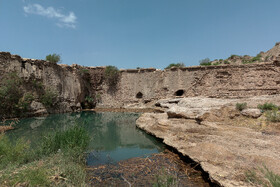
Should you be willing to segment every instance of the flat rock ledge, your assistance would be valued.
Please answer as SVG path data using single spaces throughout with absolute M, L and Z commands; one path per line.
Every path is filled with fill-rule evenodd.
M 276 174 L 280 174 L 280 133 L 268 133 L 241 125 L 235 125 L 225 120 L 218 120 L 224 118 L 225 112 L 229 120 L 235 117 L 246 118 L 242 115 L 237 115 L 238 112 L 233 109 L 229 109 L 222 105 L 231 103 L 232 101 L 223 103 L 214 107 L 214 112 L 210 113 L 210 109 L 199 111 L 197 107 L 193 113 L 189 111 L 191 107 L 187 110 L 182 108 L 182 102 L 187 103 L 187 99 L 177 103 L 179 108 L 176 113 L 176 103 L 168 106 L 166 104 L 162 107 L 168 108 L 165 113 L 145 113 L 141 115 L 136 122 L 137 127 L 163 140 L 164 143 L 176 149 L 184 155 L 189 157 L 196 162 L 200 164 L 203 170 L 208 173 L 212 181 L 222 186 L 256 186 L 256 184 L 252 184 L 247 181 L 245 173 L 252 169 L 259 168 L 265 166 Z M 202 121 L 197 121 L 197 114 L 207 116 L 202 118 Z M 210 97 L 207 103 L 211 102 Z M 249 118 L 251 121 L 256 119 Z M 192 102 L 194 98 L 189 101 Z

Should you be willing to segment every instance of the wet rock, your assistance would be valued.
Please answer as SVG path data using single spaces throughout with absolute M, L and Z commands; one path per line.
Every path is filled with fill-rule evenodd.
M 42 103 L 36 101 L 32 101 L 32 103 L 30 105 L 31 111 L 33 111 L 35 115 L 41 115 L 46 114 L 48 113 L 46 109 Z

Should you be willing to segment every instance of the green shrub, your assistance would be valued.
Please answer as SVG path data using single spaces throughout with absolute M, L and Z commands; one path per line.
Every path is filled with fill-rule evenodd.
M 155 179 L 152 186 L 155 187 L 168 187 L 177 186 L 178 184 L 177 177 L 172 174 L 170 174 L 166 171 L 163 168 L 162 170 L 159 174 L 155 176 Z
M 50 54 L 46 56 L 46 61 L 48 61 L 52 63 L 60 63 L 61 61 L 61 59 L 60 55 L 53 53 L 55 54 Z
M 211 65 L 211 62 L 209 58 L 207 58 L 200 60 L 199 63 L 201 66 L 207 66 Z
M 84 168 L 85 160 L 85 156 L 84 152 L 89 143 L 89 136 L 85 129 L 76 125 L 65 130 L 56 132 L 43 137 L 41 141 L 35 147 L 31 148 L 30 143 L 22 139 L 17 140 L 15 145 L 5 134 L 0 135 L 0 167 L 1 171 L 0 178 L 0 185 L 9 186 L 18 186 L 22 184 L 29 186 L 85 186 L 86 173 Z
M 244 59 L 242 62 L 243 64 L 247 64 L 259 62 L 261 61 L 261 56 L 262 58 L 261 54 L 256 55 L 258 56 L 251 58 L 253 59 L 247 60 Z
M 225 59 L 224 64 L 230 64 L 230 62 L 226 60 Z
M 270 186 L 275 187 L 279 187 L 280 185 L 280 176 L 271 171 L 264 165 L 262 168 L 260 166 L 258 169 L 246 171 L 245 174 L 246 179 L 248 182 L 257 186 L 263 186 L 267 187 Z
M 85 97 L 85 101 L 86 101 L 90 103 L 94 102 L 94 99 L 92 97 L 88 96 Z
M 260 103 L 258 106 L 259 109 L 263 111 L 270 110 L 278 109 L 278 106 L 272 103 L 267 103 L 266 101 L 266 103 L 262 105 Z
M 79 73 L 82 75 L 88 74 L 89 72 L 89 70 L 84 68 L 83 69 L 79 69 Z
M 15 165 L 16 164 L 21 164 L 25 162 L 29 159 L 29 151 L 30 147 L 29 142 L 23 139 L 18 139 L 14 145 L 5 134 L 0 134 L 0 169 L 5 167 L 11 164 Z
M 185 67 L 185 64 L 183 63 L 172 63 L 168 65 L 165 69 L 169 69 L 175 67 L 176 68 L 180 68 Z
M 43 89 L 44 87 L 42 82 L 41 81 L 33 80 L 32 83 L 32 87 L 35 89 Z
M 263 169 L 262 167 L 261 171 L 264 175 L 267 180 L 268 180 L 272 187 L 279 187 L 280 185 L 280 176 L 276 174 L 271 171 L 265 166 L 263 166 Z
M 236 109 L 240 111 L 241 111 L 247 108 L 247 103 L 236 103 Z
M 72 151 L 80 153 L 84 151 L 87 147 L 89 143 L 90 138 L 85 129 L 76 125 L 75 127 L 70 128 L 65 131 L 58 131 L 45 137 L 44 138 L 41 145 L 40 144 L 42 154 L 46 155 L 50 154 L 55 153 L 59 150 L 66 152 L 68 151 Z
M 84 107 L 86 109 L 94 108 L 95 103 L 96 105 L 96 100 L 90 96 L 86 96 L 85 98 Z
M 42 96 L 40 96 L 40 100 L 42 104 L 46 107 L 49 107 L 54 106 L 56 99 L 58 95 L 57 93 L 49 89 L 48 88 Z
M 109 91 L 115 91 L 117 87 L 117 85 L 119 81 L 119 76 L 120 74 L 118 68 L 114 66 L 107 66 L 105 69 L 104 76 L 106 84 L 109 86 Z
M 209 63 L 205 63 L 199 64 L 202 66 L 211 66 L 212 64 L 210 61 Z
M 273 122 L 280 122 L 280 111 L 279 113 L 278 109 L 274 109 L 272 110 L 266 111 L 265 114 L 267 120 Z
M 256 184 L 260 185 L 264 183 L 263 182 L 257 174 L 255 170 L 249 170 L 245 172 L 246 181 L 252 184 Z
M 34 95 L 33 97 L 32 93 L 27 92 L 27 94 L 26 92 L 20 100 L 19 99 L 18 107 L 24 112 L 28 111 L 28 108 L 33 100 L 34 100 Z
M 33 97 L 31 93 L 26 93 L 25 95 L 22 86 L 23 82 L 22 81 L 15 72 L 5 75 L 4 77 L 1 81 L 0 88 L 0 113 L 4 116 L 11 117 L 24 115 L 24 113 L 27 109 L 29 105 L 32 101 Z
M 42 167 L 27 167 L 29 168 L 25 168 L 20 172 L 13 175 L 12 182 L 11 180 L 10 185 L 15 186 L 21 183 L 24 184 L 26 184 L 27 182 L 28 186 L 49 186 L 51 185 L 51 181 L 50 180 L 46 169 Z

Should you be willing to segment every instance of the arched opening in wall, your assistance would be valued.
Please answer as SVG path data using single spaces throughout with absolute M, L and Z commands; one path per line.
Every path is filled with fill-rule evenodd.
M 183 95 L 185 91 L 181 89 L 179 90 L 177 90 L 174 95 L 177 96 L 182 96 Z
M 136 98 L 140 99 L 143 98 L 143 93 L 139 92 L 136 94 Z

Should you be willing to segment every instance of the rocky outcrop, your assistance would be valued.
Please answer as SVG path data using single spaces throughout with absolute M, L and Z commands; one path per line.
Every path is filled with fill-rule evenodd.
M 81 108 L 81 103 L 85 103 L 85 97 L 89 97 L 94 98 L 97 90 L 100 89 L 99 86 L 102 82 L 102 76 L 105 68 L 98 68 L 84 67 L 77 65 L 70 66 L 66 65 L 53 63 L 42 60 L 26 59 L 20 57 L 6 52 L 0 52 L 0 77 L 2 78 L 6 75 L 14 71 L 22 81 L 22 87 L 25 93 L 31 93 L 34 98 L 34 102 L 32 102 L 28 111 L 29 115 L 40 115 L 50 113 L 58 113 L 79 111 Z M 54 93 L 56 97 L 51 104 L 51 106 L 44 106 L 39 98 L 48 91 Z
M 280 175 L 280 145 L 276 142 L 280 142 L 280 131 L 276 130 L 270 131 L 266 129 L 267 123 L 261 116 L 257 119 L 252 118 L 248 118 L 240 114 L 234 107 L 237 102 L 243 102 L 243 100 L 233 99 L 227 99 L 223 100 L 199 97 L 197 98 L 183 98 L 177 104 L 173 104 L 169 109 L 164 108 L 165 113 L 144 113 L 136 122 L 137 126 L 147 132 L 163 140 L 164 143 L 176 149 L 196 162 L 200 164 L 204 171 L 208 172 L 211 179 L 222 186 L 253 186 L 257 185 L 247 182 L 245 174 L 249 171 L 263 166 L 264 165 L 274 172 Z M 258 109 L 254 109 L 250 108 L 266 101 L 275 99 L 276 103 L 279 104 L 280 95 L 276 96 L 256 97 L 247 100 L 249 109 L 245 112 L 250 116 L 254 116 Z M 169 103 L 165 100 L 157 103 Z M 173 112 L 170 117 L 171 111 Z
M 245 109 L 243 110 L 242 110 L 241 114 L 248 117 L 257 118 L 261 116 L 262 114 L 260 110 L 258 109 Z

